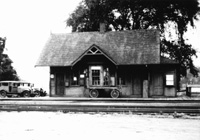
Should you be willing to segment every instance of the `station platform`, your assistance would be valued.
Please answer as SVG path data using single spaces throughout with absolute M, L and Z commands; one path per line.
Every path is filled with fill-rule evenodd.
M 115 99 L 109 98 L 78 98 L 44 97 L 38 97 L 36 98 L 0 98 L 0 111 L 52 111 L 75 112 L 132 112 L 139 113 L 137 112 L 144 113 L 172 113 L 176 112 L 185 113 L 193 113 L 200 114 L 200 98 L 192 98 L 188 97 L 176 98 L 119 98 Z

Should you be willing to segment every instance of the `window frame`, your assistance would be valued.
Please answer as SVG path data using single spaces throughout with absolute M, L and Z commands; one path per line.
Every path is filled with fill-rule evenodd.
M 72 71 L 70 80 L 71 82 L 70 81 L 70 86 L 80 86 L 79 83 L 79 78 L 80 80 L 79 75 L 79 71 Z M 75 79 L 76 79 L 76 80 L 75 81 Z
M 175 86 L 175 74 L 173 73 L 168 73 L 166 74 L 165 75 L 165 85 L 168 86 Z
M 99 65 L 92 65 L 94 66 L 90 66 L 89 69 L 89 85 L 91 86 L 95 86 L 93 87 L 98 86 L 103 86 L 103 66 Z M 95 70 L 99 71 L 99 77 L 98 75 L 99 79 L 99 84 L 92 84 L 94 83 L 93 80 L 93 76 L 94 78 L 93 73 L 92 71 Z

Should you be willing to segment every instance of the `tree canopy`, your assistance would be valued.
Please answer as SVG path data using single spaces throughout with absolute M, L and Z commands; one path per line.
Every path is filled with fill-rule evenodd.
M 13 68 L 11 64 L 13 63 L 12 61 L 7 54 L 3 54 L 3 53 L 5 46 L 6 38 L 1 38 L 0 36 L 0 81 L 5 80 L 19 80 L 19 78 L 18 78 L 16 70 Z
M 190 68 L 190 72 L 194 75 L 197 75 L 197 70 L 193 64 L 192 56 L 196 56 L 196 50 L 192 46 L 192 45 L 187 43 L 187 40 L 184 35 L 187 31 L 189 26 L 195 27 L 194 22 L 196 19 L 197 21 L 200 14 L 200 9 L 199 5 L 198 0 L 83 0 L 75 10 L 66 21 L 67 26 L 72 26 L 72 31 L 74 32 L 95 31 L 99 31 L 99 23 L 103 22 L 106 23 L 106 27 L 107 31 L 115 30 L 116 31 L 126 30 L 143 29 L 156 29 L 160 30 L 161 48 L 161 55 L 180 62 L 181 66 L 180 72 L 184 77 L 186 74 L 186 70 Z

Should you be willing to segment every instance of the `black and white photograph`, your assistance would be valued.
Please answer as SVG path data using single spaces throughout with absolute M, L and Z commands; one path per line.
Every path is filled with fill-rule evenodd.
M 106 139 L 145 140 L 200 140 L 200 0 L 0 0 L 0 102 L 0 140 L 11 140 L 15 139 L 28 140 L 41 140 L 45 139 L 54 140 Z

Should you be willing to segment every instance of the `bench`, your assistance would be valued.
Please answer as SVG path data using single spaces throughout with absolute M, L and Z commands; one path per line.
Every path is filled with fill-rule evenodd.
M 186 90 L 186 95 L 190 97 L 195 97 L 199 96 L 200 98 L 200 85 L 187 85 Z

